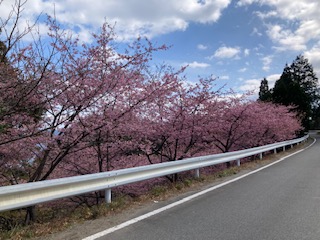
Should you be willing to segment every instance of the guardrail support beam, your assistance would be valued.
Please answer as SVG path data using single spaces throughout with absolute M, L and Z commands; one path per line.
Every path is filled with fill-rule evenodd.
M 105 192 L 105 202 L 108 204 L 112 203 L 111 202 L 111 195 L 112 197 L 111 189 L 106 189 Z
M 237 159 L 237 166 L 239 167 L 241 163 L 240 159 Z
M 278 153 L 277 152 L 277 149 L 274 149 L 274 154 Z
M 195 178 L 200 178 L 200 169 L 195 169 Z
M 259 157 L 261 161 L 263 157 L 263 153 L 260 153 L 259 156 Z
M 285 146 L 283 146 L 283 151 L 285 151 Z

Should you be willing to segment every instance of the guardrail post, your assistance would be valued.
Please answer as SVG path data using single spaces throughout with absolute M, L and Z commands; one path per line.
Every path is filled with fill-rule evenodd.
M 195 178 L 200 178 L 200 169 L 195 169 Z
M 285 146 L 283 146 L 283 151 L 285 151 Z
M 260 159 L 261 161 L 263 157 L 263 153 L 260 153 L 259 155 Z
M 237 159 L 237 166 L 239 167 L 241 163 L 240 159 Z
M 277 153 L 277 149 L 275 148 L 274 150 L 274 154 L 276 154 Z
M 291 144 L 291 148 L 293 148 L 293 144 Z
M 111 189 L 109 188 L 110 189 L 106 189 L 105 192 L 105 201 L 107 204 L 111 203 L 111 198 L 112 192 L 111 194 Z

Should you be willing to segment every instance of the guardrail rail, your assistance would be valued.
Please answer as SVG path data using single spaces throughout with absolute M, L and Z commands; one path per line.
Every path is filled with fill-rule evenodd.
M 272 151 L 276 152 L 279 147 L 285 149 L 286 146 L 300 143 L 306 141 L 309 135 L 300 138 L 243 150 L 231 152 L 191 158 L 177 161 L 156 164 L 131 168 L 100 173 L 42 181 L 40 182 L 27 183 L 9 186 L 0 187 L 0 211 L 13 210 L 63 198 L 79 195 L 90 192 L 106 190 L 106 202 L 111 203 L 111 189 L 118 186 L 137 182 L 149 179 L 168 175 L 185 171 L 195 170 L 195 175 L 199 177 L 199 169 L 205 167 L 227 162 L 236 161 L 240 166 L 240 159 L 259 154 L 261 160 L 263 152 Z

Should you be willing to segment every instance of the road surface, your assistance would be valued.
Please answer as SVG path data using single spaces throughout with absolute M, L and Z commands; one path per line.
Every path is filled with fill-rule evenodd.
M 320 138 L 312 147 L 268 168 L 217 189 L 160 213 L 108 234 L 97 239 L 128 240 L 158 240 L 182 239 L 187 240 L 191 239 L 212 240 L 216 239 L 237 240 L 241 239 L 248 240 L 287 240 L 320 239 Z

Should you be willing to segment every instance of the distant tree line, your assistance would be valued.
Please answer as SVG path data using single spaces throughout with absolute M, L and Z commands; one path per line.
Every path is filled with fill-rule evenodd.
M 287 106 L 293 106 L 293 111 L 297 112 L 301 119 L 304 130 L 312 129 L 320 127 L 320 119 L 319 96 L 318 79 L 313 70 L 313 67 L 303 55 L 298 55 L 291 65 L 286 64 L 282 74 L 275 84 L 274 88 L 270 89 L 268 83 L 268 81 L 265 77 L 261 82 L 259 94 L 259 101 L 270 102 Z

